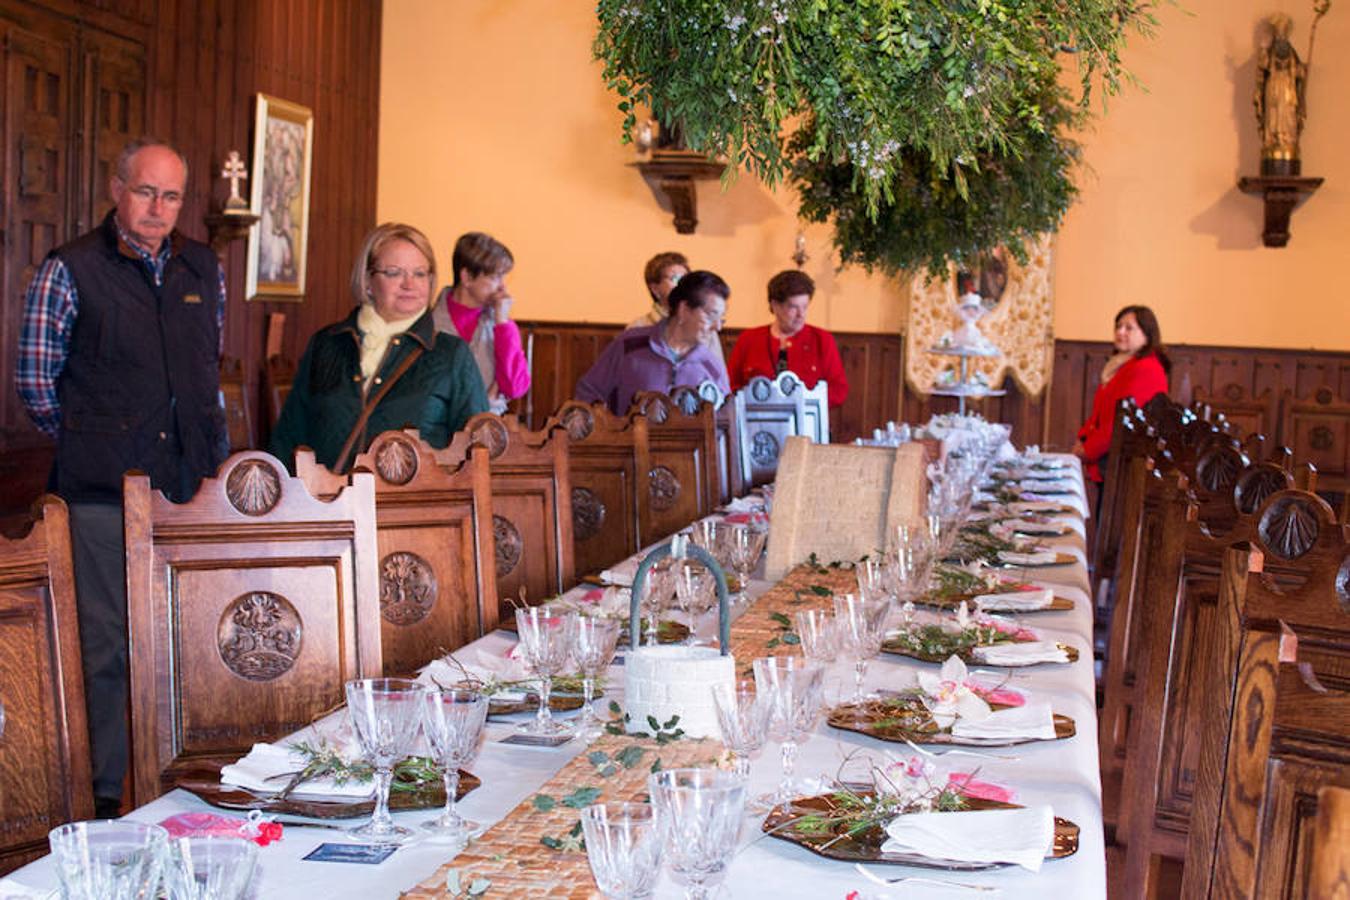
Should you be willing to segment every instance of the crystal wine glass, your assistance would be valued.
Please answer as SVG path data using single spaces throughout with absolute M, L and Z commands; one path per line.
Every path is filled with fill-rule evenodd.
M 677 560 L 672 568 L 676 598 L 686 617 L 689 628 L 689 636 L 685 644 L 692 645 L 701 644 L 696 635 L 700 617 L 711 608 L 714 591 L 714 579 L 712 573 L 699 562 L 692 560 Z
M 349 830 L 349 834 L 364 841 L 383 844 L 400 844 L 414 834 L 410 829 L 394 824 L 389 813 L 388 803 L 394 765 L 407 756 L 421 720 L 423 685 L 411 680 L 378 678 L 352 681 L 345 685 L 348 714 L 364 754 L 375 770 L 375 808 L 369 822 Z
M 860 593 L 865 597 L 873 599 L 887 598 L 891 596 L 892 590 L 889 568 L 886 557 L 881 554 L 872 555 L 858 563 L 855 570 Z
M 247 895 L 257 864 L 258 848 L 253 842 L 240 837 L 217 835 L 178 838 L 171 841 L 166 855 L 164 889 L 168 900 L 240 900 Z
M 824 668 L 801 657 L 780 656 L 754 659 L 753 668 L 757 691 L 770 699 L 771 709 L 769 736 L 781 742 L 783 778 L 776 792 L 755 802 L 773 806 L 790 801 L 795 793 L 793 775 L 797 744 L 813 732 L 821 710 Z
M 648 568 L 643 587 L 643 596 L 639 598 L 640 615 L 645 615 L 647 625 L 644 635 L 644 642 L 648 647 L 658 644 L 660 622 L 669 605 L 674 592 L 674 561 L 667 558 L 658 561 Z
M 593 737 L 602 731 L 600 719 L 594 711 L 594 699 L 595 679 L 607 670 L 614 658 L 620 634 L 620 622 L 615 619 L 592 616 L 578 616 L 574 618 L 573 656 L 583 679 L 584 707 L 574 726 L 582 736 Z
M 727 538 L 730 560 L 739 581 L 741 590 L 738 594 L 738 600 L 746 600 L 745 592 L 752 571 L 758 563 L 764 549 L 767 538 L 767 532 L 749 525 L 738 524 L 730 527 L 727 533 Z
M 657 821 L 654 807 L 647 803 L 611 802 L 591 805 L 581 811 L 581 821 L 588 861 L 597 885 L 604 897 L 614 900 L 636 900 L 653 896 L 660 873 L 663 835 Z
M 801 642 L 802 651 L 807 658 L 828 667 L 837 659 L 839 648 L 837 624 L 834 615 L 829 610 L 798 610 L 794 617 L 795 631 Z
M 61 888 L 61 897 L 67 900 L 138 900 L 154 896 L 158 886 L 167 849 L 168 832 L 160 826 L 117 820 L 96 820 L 71 823 L 53 829 L 48 836 Z
M 880 652 L 885 630 L 885 623 L 891 607 L 890 598 L 868 599 L 860 595 L 844 594 L 834 596 L 835 616 L 841 648 L 853 656 L 855 663 L 855 687 L 853 702 L 858 705 L 866 699 L 862 689 L 868 662 Z
M 750 760 L 763 746 L 766 740 L 771 708 L 770 700 L 757 692 L 755 682 L 748 680 L 738 680 L 731 685 L 722 684 L 713 688 L 713 698 L 723 744 L 733 756 L 736 774 L 748 778 Z
M 426 691 L 423 700 L 423 729 L 435 760 L 442 769 L 446 800 L 441 816 L 423 823 L 422 828 L 437 837 L 461 844 L 479 828 L 478 823 L 466 820 L 457 813 L 455 805 L 460 779 L 460 769 L 472 761 L 478 751 L 484 728 L 489 705 L 488 697 L 476 691 L 455 689 Z
M 659 826 L 664 833 L 666 858 L 674 875 L 686 884 L 686 899 L 703 900 L 724 877 L 727 868 L 736 851 L 745 808 L 746 786 L 744 778 L 733 773 L 715 769 L 669 769 L 649 775 L 648 784 Z
M 519 608 L 515 612 L 520 649 L 526 665 L 539 682 L 539 706 L 534 720 L 517 726 L 522 730 L 536 735 L 556 735 L 570 730 L 568 724 L 553 719 L 549 704 L 553 677 L 562 671 L 571 653 L 570 640 L 575 633 L 574 614 L 540 607 Z
M 694 544 L 711 554 L 718 563 L 725 568 L 730 568 L 730 560 L 726 534 L 728 526 L 714 518 L 706 518 L 693 523 L 691 530 L 691 538 Z

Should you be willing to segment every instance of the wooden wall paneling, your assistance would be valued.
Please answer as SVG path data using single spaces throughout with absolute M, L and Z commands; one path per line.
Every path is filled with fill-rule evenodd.
M 158 796 L 194 765 L 241 757 L 255 741 L 268 741 L 297 730 L 342 701 L 342 686 L 347 680 L 378 675 L 382 670 L 379 562 L 377 558 L 374 475 L 354 472 L 350 486 L 328 502 L 314 498 L 300 479 L 290 477 L 276 459 L 259 451 L 233 454 L 187 504 L 174 504 L 149 486 L 148 476 L 131 473 L 124 478 L 124 492 L 130 645 L 138 649 L 130 657 L 134 803 L 139 806 Z
M 41 503 L 39 517 L 25 538 L 0 541 L 0 702 L 4 703 L 5 729 L 0 741 L 0 875 L 47 853 L 47 831 L 66 822 L 93 818 L 90 760 L 67 509 L 62 501 L 49 495 Z

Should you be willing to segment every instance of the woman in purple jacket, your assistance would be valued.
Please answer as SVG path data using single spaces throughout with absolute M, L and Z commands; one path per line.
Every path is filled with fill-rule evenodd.
M 614 414 L 625 415 L 635 393 L 643 391 L 669 392 L 677 386 L 695 386 L 705 380 L 712 380 L 725 393 L 730 392 L 725 364 L 704 345 L 708 335 L 717 331 L 724 317 L 730 289 L 721 277 L 709 271 L 695 271 L 684 276 L 669 295 L 670 316 L 659 324 L 625 330 L 611 343 L 577 384 L 576 397 L 586 402 L 604 401 Z

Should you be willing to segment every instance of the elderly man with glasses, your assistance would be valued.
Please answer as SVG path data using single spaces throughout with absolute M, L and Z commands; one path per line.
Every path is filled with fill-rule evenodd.
M 202 478 L 212 475 L 228 453 L 228 437 L 218 383 L 225 295 L 224 274 L 212 249 L 175 231 L 189 171 L 181 153 L 162 141 L 146 138 L 132 142 L 120 153 L 109 186 L 115 206 L 97 228 L 53 250 L 38 269 L 26 294 L 16 377 L 19 395 L 33 423 L 57 445 L 49 484 L 69 505 L 97 816 L 117 815 L 128 759 L 126 606 L 121 501 L 123 472 L 135 468 L 149 474 L 153 486 L 180 503 L 190 498 Z

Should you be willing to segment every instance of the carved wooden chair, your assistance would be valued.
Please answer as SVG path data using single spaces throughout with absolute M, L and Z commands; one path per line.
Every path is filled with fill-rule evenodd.
M 254 448 L 255 442 L 252 409 L 246 385 L 242 361 L 235 358 L 225 357 L 220 362 L 220 389 L 223 399 L 231 452 Z
M 1188 740 L 1200 745 L 1200 757 L 1182 890 L 1183 897 L 1267 897 L 1296 898 L 1324 896 L 1312 890 L 1314 827 L 1320 790 L 1328 786 L 1350 789 L 1350 693 L 1345 675 L 1350 671 L 1350 602 L 1344 580 L 1350 544 L 1328 505 L 1306 492 L 1288 491 L 1273 495 L 1262 508 L 1262 532 L 1270 538 L 1263 551 L 1248 544 L 1233 545 L 1223 559 L 1219 607 L 1222 638 L 1213 652 L 1223 676 Z M 1302 583 L 1277 585 L 1264 573 L 1270 559 L 1302 566 Z
M 716 466 L 716 441 L 713 404 L 700 400 L 692 412 L 686 413 L 666 393 L 640 392 L 634 397 L 633 408 L 647 418 L 651 467 L 649 485 L 648 524 L 643 533 L 645 542 L 655 541 L 674 533 L 696 519 L 710 514 L 716 508 L 720 484 Z
M 135 804 L 142 805 L 173 785 L 182 773 L 200 763 L 238 758 L 256 741 L 269 741 L 294 731 L 341 703 L 344 681 L 382 673 L 374 477 L 361 472 L 330 502 L 317 499 L 272 456 L 258 451 L 229 456 L 215 477 L 204 480 L 192 501 L 176 505 L 150 486 L 148 476 L 133 472 L 124 476 L 124 512 L 131 655 L 130 664 Z
M 64 823 L 94 817 L 90 757 L 67 507 L 61 499 L 47 495 L 36 504 L 39 515 L 26 536 L 13 540 L 0 538 L 0 699 L 5 723 L 0 736 L 0 875 L 48 853 L 47 831 Z
M 643 530 L 648 519 L 650 464 L 647 418 L 636 413 L 622 418 L 612 415 L 603 404 L 588 405 L 579 401 L 568 401 L 545 423 L 546 432 L 560 425 L 568 433 L 575 571 L 584 574 L 596 572 L 637 552 L 647 541 Z
M 820 380 L 814 387 L 806 388 L 803 395 L 803 408 L 805 428 L 803 433 L 817 443 L 826 444 L 830 442 L 829 408 L 828 397 L 828 384 Z
M 499 598 L 525 597 L 534 604 L 570 588 L 575 581 L 572 504 L 568 436 L 561 426 L 538 432 L 528 431 L 516 417 L 482 413 L 471 418 L 446 449 L 434 451 L 438 461 L 458 466 L 473 445 L 487 447 L 491 480 L 496 585 Z M 509 615 L 510 603 L 505 603 L 499 614 Z
M 1350 788 L 1327 784 L 1318 791 L 1318 809 L 1312 844 L 1312 859 L 1309 896 L 1334 900 L 1348 900 L 1350 896 Z
M 671 392 L 671 399 L 687 414 L 695 413 L 701 400 L 711 403 L 715 410 L 714 421 L 716 452 L 716 463 L 718 474 L 718 502 L 725 504 L 745 493 L 746 489 L 742 483 L 739 455 L 741 431 L 736 415 L 736 404 L 727 402 L 728 398 L 713 381 L 703 381 L 695 388 L 680 385 Z
M 373 474 L 378 553 L 380 630 L 384 674 L 408 675 L 433 660 L 495 629 L 499 621 L 494 555 L 492 495 L 487 448 L 475 448 L 455 466 L 443 465 L 435 459 L 435 452 L 414 430 L 381 433 L 353 462 L 353 470 Z M 349 480 L 318 464 L 308 448 L 296 453 L 296 475 L 319 497 L 331 496 Z
M 806 411 L 806 391 L 801 381 L 792 372 L 783 372 L 773 380 L 757 376 L 740 390 L 733 393 L 731 401 L 736 407 L 735 414 L 740 424 L 740 466 L 745 487 L 749 488 L 772 482 L 777 474 L 779 456 L 788 437 L 800 435 L 807 436 L 811 434 Z
M 1112 433 L 1111 445 L 1106 458 L 1103 474 L 1103 492 L 1098 516 L 1094 527 L 1090 561 L 1092 573 L 1093 597 L 1098 599 L 1099 607 L 1109 616 L 1110 598 L 1101 592 L 1109 589 L 1121 540 L 1124 475 L 1131 460 L 1150 451 L 1157 440 L 1142 412 L 1132 399 L 1126 398 L 1118 407 Z
M 1224 655 L 1232 636 L 1221 617 L 1219 572 L 1230 541 L 1243 541 L 1262 551 L 1271 563 L 1266 574 L 1290 589 L 1312 576 L 1317 555 L 1307 557 L 1308 546 L 1301 545 L 1310 526 L 1316 534 L 1315 507 L 1326 505 L 1308 492 L 1291 490 L 1274 493 L 1254 516 L 1236 515 L 1227 534 L 1217 538 L 1198 517 L 1200 505 L 1183 491 L 1174 491 L 1162 505 L 1144 593 L 1147 615 L 1143 616 L 1136 675 L 1134 712 L 1128 733 L 1117 838 L 1125 847 L 1124 881 L 1129 896 L 1150 896 L 1164 860 L 1183 860 L 1202 745 L 1193 739 L 1200 721 L 1214 701 L 1214 693 L 1230 660 Z

